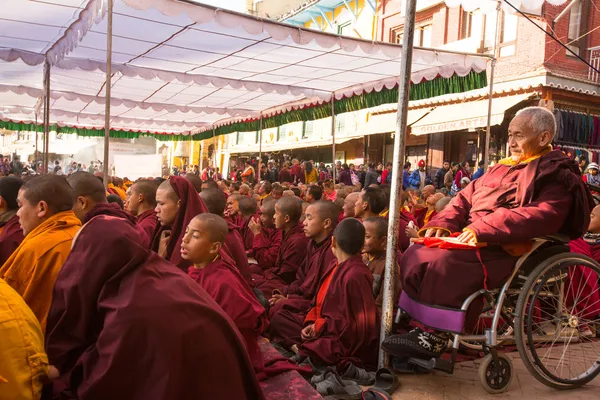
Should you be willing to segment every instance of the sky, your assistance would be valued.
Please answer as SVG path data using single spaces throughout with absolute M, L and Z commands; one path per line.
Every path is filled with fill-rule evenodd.
M 200 3 L 204 3 L 209 5 L 241 12 L 245 12 L 245 0 L 195 0 Z

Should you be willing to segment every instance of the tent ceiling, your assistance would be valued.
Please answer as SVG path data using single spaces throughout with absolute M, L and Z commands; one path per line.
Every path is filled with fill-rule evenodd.
M 187 134 L 192 130 L 199 132 L 229 123 L 276 114 L 291 103 L 307 105 L 330 101 L 332 94 L 338 99 L 395 86 L 400 65 L 401 46 L 343 37 L 295 27 L 198 4 L 191 4 L 170 0 L 115 0 L 113 31 L 113 70 L 111 108 L 111 127 L 115 129 Z M 46 57 L 51 65 L 51 124 L 97 128 L 103 127 L 106 44 L 106 0 L 4 0 L 0 17 L 0 120 L 31 122 L 42 120 L 40 109 L 43 84 L 43 64 Z M 486 69 L 487 58 L 416 49 L 413 58 L 413 83 L 454 75 L 463 76 Z

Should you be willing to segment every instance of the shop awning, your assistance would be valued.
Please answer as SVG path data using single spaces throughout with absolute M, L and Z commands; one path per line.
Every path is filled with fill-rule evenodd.
M 294 142 L 276 143 L 272 145 L 262 145 L 262 152 L 265 153 L 286 150 L 290 150 L 303 148 L 324 147 L 332 146 L 332 141 L 330 137 L 329 139 L 309 140 L 305 140 Z M 235 154 L 248 153 L 259 153 L 259 145 L 254 145 L 250 146 L 246 145 L 240 145 L 231 147 L 231 153 Z M 354 135 L 350 137 L 336 138 L 336 145 L 342 144 L 354 139 L 362 137 Z
M 439 106 L 432 111 L 422 119 L 412 125 L 411 133 L 414 135 L 423 135 L 441 132 L 465 130 L 479 128 L 487 126 L 488 100 L 484 100 Z M 491 125 L 498 125 L 502 123 L 505 111 L 530 98 L 533 94 L 523 94 L 498 98 L 494 98 L 492 102 Z
M 397 112 L 389 112 L 387 113 L 377 114 L 371 115 L 367 123 L 358 128 L 357 133 L 362 136 L 385 133 L 395 132 L 396 126 Z M 428 113 L 431 109 L 427 108 L 425 109 L 409 110 L 408 119 L 408 125 L 410 126 Z

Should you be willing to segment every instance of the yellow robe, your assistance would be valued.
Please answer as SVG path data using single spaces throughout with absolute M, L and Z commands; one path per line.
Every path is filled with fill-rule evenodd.
M 50 308 L 55 280 L 70 251 L 73 238 L 81 227 L 81 223 L 72 211 L 65 211 L 52 216 L 30 232 L 4 265 L 0 269 L 0 278 L 3 279 L 21 295 L 39 320 L 43 330 L 45 330 L 47 315 Z
M 125 201 L 127 197 L 126 192 L 121 188 L 112 184 L 108 184 L 108 188 L 111 189 L 113 189 L 119 196 L 124 201 Z
M 44 337 L 38 320 L 19 294 L 0 278 L 0 400 L 12 400 L 16 399 L 29 400 L 39 399 L 41 395 L 42 381 L 48 374 L 48 360 L 44 350 Z

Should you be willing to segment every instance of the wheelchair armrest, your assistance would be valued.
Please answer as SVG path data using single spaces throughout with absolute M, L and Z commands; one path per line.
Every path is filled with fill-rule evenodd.
M 555 234 L 553 235 L 548 235 L 539 237 L 536 239 L 542 239 L 548 241 L 566 244 L 570 242 L 570 238 L 566 235 L 560 234 Z

